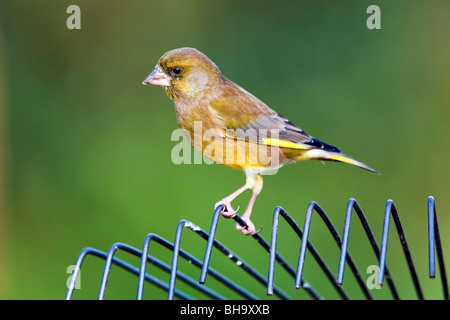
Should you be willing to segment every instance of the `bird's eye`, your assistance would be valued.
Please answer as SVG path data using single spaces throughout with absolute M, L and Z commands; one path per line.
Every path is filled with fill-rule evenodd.
M 182 72 L 182 68 L 180 67 L 174 67 L 172 70 L 172 71 L 174 75 L 178 75 Z

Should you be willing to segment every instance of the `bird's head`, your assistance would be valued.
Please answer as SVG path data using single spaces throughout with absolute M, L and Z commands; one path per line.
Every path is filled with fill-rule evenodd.
M 175 101 L 185 100 L 198 100 L 214 90 L 215 87 L 220 85 L 223 77 L 218 67 L 205 55 L 199 51 L 193 48 L 182 48 L 175 49 L 165 53 L 159 60 L 155 68 L 143 82 L 143 84 L 150 84 L 163 86 L 170 98 Z

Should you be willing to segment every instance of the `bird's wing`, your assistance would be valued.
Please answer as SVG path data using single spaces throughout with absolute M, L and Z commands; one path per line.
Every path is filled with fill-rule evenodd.
M 339 149 L 330 145 L 313 138 L 301 129 L 285 118 L 271 109 L 262 102 L 252 95 L 239 87 L 239 94 L 225 95 L 211 102 L 209 106 L 217 117 L 221 123 L 224 136 L 234 139 L 252 141 L 268 145 L 292 149 L 300 149 L 304 150 L 315 149 L 323 149 L 327 151 L 339 152 Z

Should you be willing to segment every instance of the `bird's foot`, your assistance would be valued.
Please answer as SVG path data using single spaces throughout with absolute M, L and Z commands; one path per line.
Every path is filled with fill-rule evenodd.
M 234 217 L 239 209 L 239 207 L 235 210 L 232 208 L 231 203 L 231 202 L 224 199 L 216 203 L 214 207 L 216 209 L 219 205 L 223 205 L 224 207 L 220 214 L 225 218 L 229 219 Z
M 247 225 L 247 228 L 246 228 L 242 226 L 238 223 L 236 224 L 236 228 L 238 231 L 239 229 L 242 234 L 247 236 L 250 235 L 254 235 L 258 233 L 262 230 L 262 227 L 257 230 L 256 231 L 255 226 L 250 220 L 250 219 L 243 217 L 242 220 L 244 220 Z

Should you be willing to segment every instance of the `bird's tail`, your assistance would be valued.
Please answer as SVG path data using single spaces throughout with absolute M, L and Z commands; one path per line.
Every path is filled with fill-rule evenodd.
M 367 165 L 363 163 L 344 154 L 340 153 L 330 153 L 331 160 L 334 161 L 344 162 L 350 164 L 360 167 L 374 173 L 379 174 L 377 171 Z
M 351 157 L 339 152 L 332 152 L 319 149 L 311 149 L 303 154 L 298 160 L 308 160 L 313 159 L 331 161 L 335 161 L 342 162 L 354 165 L 374 173 L 379 174 L 377 171 L 365 164 Z

